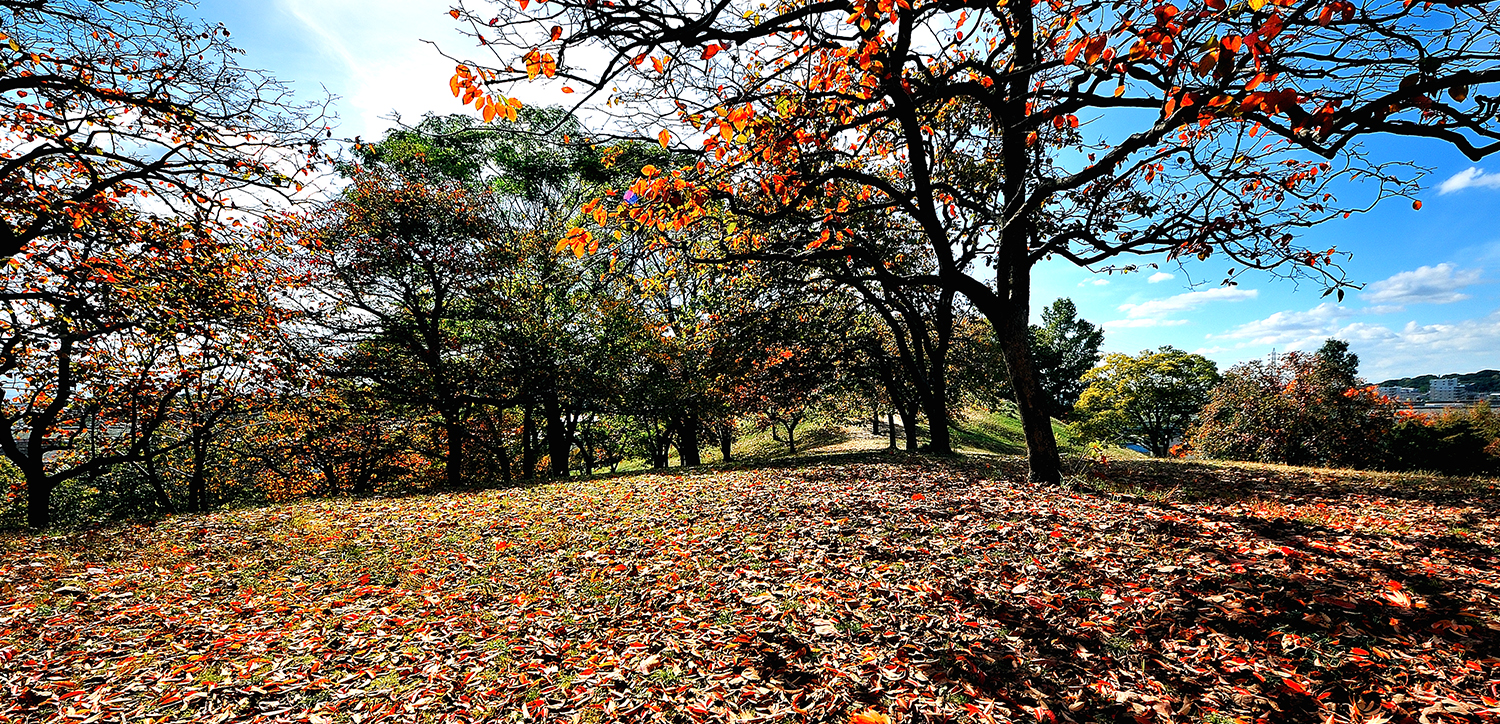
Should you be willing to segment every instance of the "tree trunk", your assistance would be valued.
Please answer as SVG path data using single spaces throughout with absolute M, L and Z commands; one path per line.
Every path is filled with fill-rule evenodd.
M 702 465 L 698 434 L 698 421 L 695 415 L 687 415 L 680 424 L 678 447 L 681 465 L 688 467 L 698 466 Z
M 513 477 L 511 467 L 511 462 L 508 451 L 503 443 L 498 445 L 498 455 L 502 476 L 503 484 L 508 485 L 512 482 Z
M 893 452 L 897 450 L 897 438 L 896 429 L 894 423 L 894 414 L 888 411 L 887 414 L 887 426 L 889 437 L 889 445 L 888 450 Z
M 1047 398 L 1041 387 L 1036 373 L 1029 341 L 1028 305 L 1012 303 L 1006 313 L 987 309 L 982 310 L 995 328 L 1005 359 L 1021 417 L 1027 448 L 1030 480 L 1036 483 L 1054 485 L 1061 483 L 1061 466 L 1059 453 L 1048 410 Z
M 917 428 L 917 415 L 915 410 L 897 409 L 901 417 L 905 434 L 905 448 L 907 452 L 917 452 L 920 446 Z
M 568 477 L 569 453 L 571 449 L 571 441 L 568 435 L 566 426 L 562 418 L 560 406 L 555 387 L 549 387 L 543 400 L 549 461 L 549 472 L 554 477 Z
M 923 397 L 922 402 L 923 412 L 929 420 L 929 452 L 937 454 L 951 454 L 952 450 L 949 423 L 950 419 L 945 389 L 946 383 L 941 370 L 935 370 L 929 380 L 930 389 Z
M 878 405 L 872 403 L 872 434 L 878 436 L 880 433 L 880 417 Z
M 50 526 L 50 497 L 53 485 L 42 476 L 33 476 L 27 475 L 27 523 L 30 528 L 37 529 L 44 529 Z
M 732 462 L 732 446 L 734 434 L 734 426 L 732 422 L 726 422 L 720 434 L 720 443 L 722 462 Z
M 523 407 L 522 436 L 522 465 L 521 478 L 529 480 L 535 475 L 536 467 L 535 423 L 533 417 L 533 406 L 529 403 Z
M 149 443 L 145 457 L 144 466 L 147 480 L 157 498 L 157 504 L 161 511 L 168 514 L 176 513 L 176 511 L 155 464 L 156 455 L 150 448 Z
M 463 442 L 463 430 L 457 420 L 451 420 L 446 422 L 447 450 L 445 461 L 445 484 L 451 490 L 461 489 L 463 481 L 463 467 L 464 463 Z
M 191 445 L 192 457 L 192 467 L 189 482 L 189 511 L 195 513 L 202 513 L 207 512 L 206 474 L 207 452 L 208 445 L 206 440 L 195 437 Z

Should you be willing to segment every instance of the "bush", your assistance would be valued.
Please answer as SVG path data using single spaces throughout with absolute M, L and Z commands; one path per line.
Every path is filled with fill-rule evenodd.
M 1450 410 L 1436 417 L 1407 413 L 1400 414 L 1389 438 L 1386 467 L 1397 470 L 1418 470 L 1454 474 L 1476 474 L 1500 472 L 1500 418 L 1485 403 L 1465 410 Z
M 1298 465 L 1325 465 L 1349 467 L 1374 467 L 1385 459 L 1386 436 L 1393 422 L 1393 405 L 1356 377 L 1358 358 L 1347 351 L 1347 343 L 1330 339 L 1316 354 L 1289 353 L 1272 362 L 1257 360 L 1233 366 L 1214 390 L 1192 438 L 1192 448 L 1207 457 Z

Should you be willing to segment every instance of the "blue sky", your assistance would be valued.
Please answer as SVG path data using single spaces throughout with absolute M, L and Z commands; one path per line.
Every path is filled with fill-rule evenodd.
M 1361 359 L 1361 372 L 1372 381 L 1405 375 L 1461 373 L 1500 366 L 1500 157 L 1476 164 L 1438 143 L 1378 139 L 1368 147 L 1381 160 L 1412 161 L 1433 170 L 1424 180 L 1420 212 L 1398 198 L 1368 214 L 1317 228 L 1304 237 L 1313 248 L 1337 247 L 1354 255 L 1345 265 L 1351 279 L 1366 288 L 1348 294 L 1342 304 L 1320 297 L 1321 288 L 1263 277 L 1241 277 L 1237 289 L 1216 287 L 1226 266 L 1212 259 L 1183 268 L 1163 266 L 1160 272 L 1105 276 L 1058 262 L 1043 263 L 1035 277 L 1035 308 L 1063 296 L 1072 297 L 1084 318 L 1106 325 L 1106 351 L 1135 352 L 1168 344 L 1207 355 L 1222 367 L 1277 351 L 1315 348 L 1331 335 L 1348 340 Z M 337 97 L 338 136 L 376 138 L 391 124 L 382 118 L 394 111 L 413 121 L 426 111 L 446 113 L 463 111 L 446 86 L 453 67 L 424 39 L 449 49 L 467 48 L 455 31 L 447 2 L 424 0 L 202 0 L 198 9 L 205 19 L 226 24 L 246 53 L 244 64 L 273 71 L 309 100 L 326 89 Z M 538 89 L 531 102 L 557 102 Z

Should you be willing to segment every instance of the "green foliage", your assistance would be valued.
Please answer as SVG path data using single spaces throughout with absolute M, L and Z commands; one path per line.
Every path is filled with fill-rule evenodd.
M 1400 414 L 1389 435 L 1385 466 L 1393 469 L 1438 472 L 1457 475 L 1500 472 L 1500 417 L 1485 402 L 1463 410 L 1452 410 L 1436 417 L 1417 414 Z
M 1041 312 L 1042 324 L 1030 326 L 1031 346 L 1041 387 L 1050 404 L 1048 413 L 1053 416 L 1063 415 L 1071 411 L 1085 388 L 1084 376 L 1099 363 L 1104 336 L 1102 328 L 1078 317 L 1076 305 L 1069 298 L 1059 298 Z
M 1106 442 L 1139 444 L 1158 457 L 1169 455 L 1172 447 L 1186 433 L 1219 378 L 1216 365 L 1205 357 L 1166 346 L 1154 352 L 1148 350 L 1134 356 L 1117 353 L 1109 355 L 1101 366 L 1090 371 L 1082 378 L 1086 386 L 1075 409 L 1080 417 L 1078 428 L 1082 438 Z

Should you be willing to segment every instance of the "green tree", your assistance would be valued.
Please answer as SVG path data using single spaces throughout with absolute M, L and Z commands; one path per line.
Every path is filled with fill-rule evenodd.
M 1031 326 L 1032 353 L 1035 360 L 1040 386 L 1050 405 L 1049 414 L 1055 417 L 1071 412 L 1085 388 L 1083 377 L 1099 363 L 1104 336 L 1100 327 L 1078 317 L 1076 305 L 1068 298 L 1060 298 L 1041 311 L 1042 324 Z
M 1167 456 L 1173 446 L 1188 430 L 1219 378 L 1216 365 L 1203 356 L 1164 346 L 1153 352 L 1148 350 L 1134 356 L 1117 353 L 1107 356 L 1103 364 L 1082 376 L 1085 387 L 1075 407 L 1080 417 L 1079 430 L 1087 438 L 1116 443 L 1141 444 L 1157 457 Z

